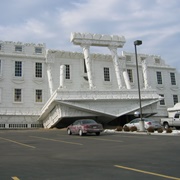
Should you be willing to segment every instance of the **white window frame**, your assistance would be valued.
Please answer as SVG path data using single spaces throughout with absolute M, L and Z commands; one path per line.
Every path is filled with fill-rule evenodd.
M 176 85 L 176 76 L 174 72 L 170 72 L 171 85 Z
M 42 54 L 43 50 L 42 47 L 35 47 L 35 54 Z
M 2 88 L 0 88 L 0 104 L 2 101 Z
M 22 77 L 23 77 L 23 62 L 21 61 L 14 61 L 14 76 L 15 78 Z M 20 73 L 21 75 L 20 76 L 16 75 L 16 62 L 21 62 L 21 66 Z
M 129 78 L 130 83 L 134 83 L 134 78 L 133 74 L 134 74 L 132 69 L 127 69 L 127 73 Z
M 125 55 L 126 59 L 126 61 L 131 62 L 132 60 L 132 56 L 130 55 Z
M 37 79 L 42 79 L 43 77 L 43 63 L 41 62 L 35 62 L 34 67 L 34 77 Z M 38 75 L 37 77 L 38 73 L 36 67 L 37 63 L 41 64 L 42 65 L 41 68 L 41 76 L 39 77 Z
M 165 97 L 164 94 L 160 94 L 158 95 L 164 98 L 164 99 L 160 100 L 159 102 L 160 106 L 165 106 L 165 99 L 164 97 Z
M 15 45 L 15 52 L 23 52 L 23 46 L 21 45 Z
M 173 100 L 174 106 L 177 102 L 178 104 L 178 95 L 177 94 L 173 94 Z
M 158 85 L 162 85 L 163 83 L 162 72 L 160 71 L 156 71 L 156 75 L 157 83 Z M 160 79 L 159 80 L 159 78 L 160 78 Z
M 14 104 L 15 103 L 22 103 L 23 101 L 23 92 L 22 88 L 14 88 L 13 95 Z M 17 90 L 21 90 L 20 97 L 20 101 L 17 101 L 15 95 L 16 97 L 16 92 L 15 91 Z
M 41 89 L 35 89 L 35 103 L 42 103 L 43 101 L 43 90 Z M 38 93 L 37 95 L 38 91 L 41 91 L 41 96 L 40 94 L 41 98 L 39 98 L 38 97 Z M 38 100 L 40 99 L 40 101 Z
M 111 81 L 110 72 L 110 68 L 109 67 L 105 67 L 103 68 L 104 78 L 105 83 L 106 82 L 110 82 Z
M 71 66 L 69 64 L 65 64 L 65 80 L 71 80 Z
M 2 76 L 2 62 L 3 62 L 1 58 L 0 60 L 0 76 Z

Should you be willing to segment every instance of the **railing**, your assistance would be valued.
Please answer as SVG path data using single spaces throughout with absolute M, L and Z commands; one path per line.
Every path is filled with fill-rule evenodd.
M 30 129 L 39 128 L 43 128 L 43 124 L 16 124 L 12 123 L 10 124 L 2 123 L 4 124 L 0 124 L 0 129 Z

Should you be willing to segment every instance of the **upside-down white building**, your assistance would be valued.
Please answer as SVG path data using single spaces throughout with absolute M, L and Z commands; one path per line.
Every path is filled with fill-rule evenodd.
M 121 125 L 133 118 L 134 112 L 139 110 L 139 102 L 136 67 L 135 54 L 122 51 L 122 55 L 118 55 L 117 48 L 123 48 L 126 39 L 123 36 L 76 33 L 71 33 L 71 41 L 74 45 L 78 45 L 81 51 L 79 52 L 67 52 L 59 50 L 47 50 L 45 44 L 32 44 L 16 42 L 8 42 L 0 41 L 0 128 L 31 128 L 42 127 L 46 128 L 59 127 L 64 127 L 71 123 L 75 120 L 81 118 L 92 118 L 104 124 L 115 122 Z M 172 106 L 178 102 L 178 98 L 180 94 L 179 89 L 178 74 L 175 68 L 168 66 L 160 56 L 142 54 L 138 54 L 139 73 L 141 90 L 142 110 L 143 116 L 153 116 L 157 119 L 167 116 L 167 108 Z M 110 53 L 105 55 L 101 54 L 90 54 L 91 46 L 99 46 L 102 48 L 107 48 Z

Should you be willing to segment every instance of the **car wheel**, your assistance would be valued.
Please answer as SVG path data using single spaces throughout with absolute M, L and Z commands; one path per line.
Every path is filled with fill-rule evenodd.
M 100 132 L 96 132 L 96 135 L 99 136 L 100 134 Z
M 70 129 L 67 130 L 68 135 L 71 135 L 72 133 Z
M 79 136 L 83 136 L 83 132 L 80 128 L 79 132 Z
M 167 123 L 165 123 L 164 126 L 165 129 L 168 129 L 169 128 L 169 124 Z

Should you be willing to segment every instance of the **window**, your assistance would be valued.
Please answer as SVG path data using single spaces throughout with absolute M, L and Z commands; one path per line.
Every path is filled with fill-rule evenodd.
M 175 73 L 170 73 L 171 83 L 171 85 L 176 85 Z
M 104 81 L 110 81 L 110 77 L 109 68 L 108 67 L 104 67 Z
M 174 117 L 175 118 L 179 118 L 180 114 L 178 113 L 176 113 Z
M 161 98 L 162 96 L 163 98 L 164 99 L 160 100 L 160 105 L 165 105 L 164 94 L 160 94 Z
M 35 47 L 35 53 L 38 54 L 42 54 L 42 48 L 40 47 Z
M 42 63 L 36 63 L 35 66 L 35 77 L 38 78 L 42 78 Z
M 87 73 L 86 63 L 85 62 L 85 58 L 84 60 L 84 73 Z
M 42 102 L 42 90 L 38 89 L 36 91 L 36 100 L 34 101 L 38 102 Z
M 177 102 L 178 104 L 178 95 L 173 95 L 173 98 L 174 106 Z
M 22 46 L 18 45 L 16 46 L 15 47 L 15 51 L 18 52 L 22 52 Z
M 14 101 L 17 102 L 21 102 L 22 100 L 22 93 L 21 89 L 15 89 L 14 92 Z
M 65 65 L 65 79 L 70 79 L 70 65 Z
M 160 64 L 160 59 L 159 58 L 155 58 L 155 62 L 156 64 Z
M 2 74 L 2 60 L 0 58 L 0 77 Z
M 0 87 L 0 102 L 1 104 L 2 93 L 2 89 Z
M 126 55 L 126 61 L 131 61 L 131 56 L 130 55 Z
M 127 69 L 127 72 L 129 77 L 129 81 L 132 82 L 133 82 L 133 74 L 132 69 Z
M 162 76 L 161 72 L 156 72 L 157 74 L 157 82 L 158 84 L 162 84 Z
M 17 77 L 21 77 L 22 75 L 22 62 L 20 61 L 15 61 L 15 76 Z

